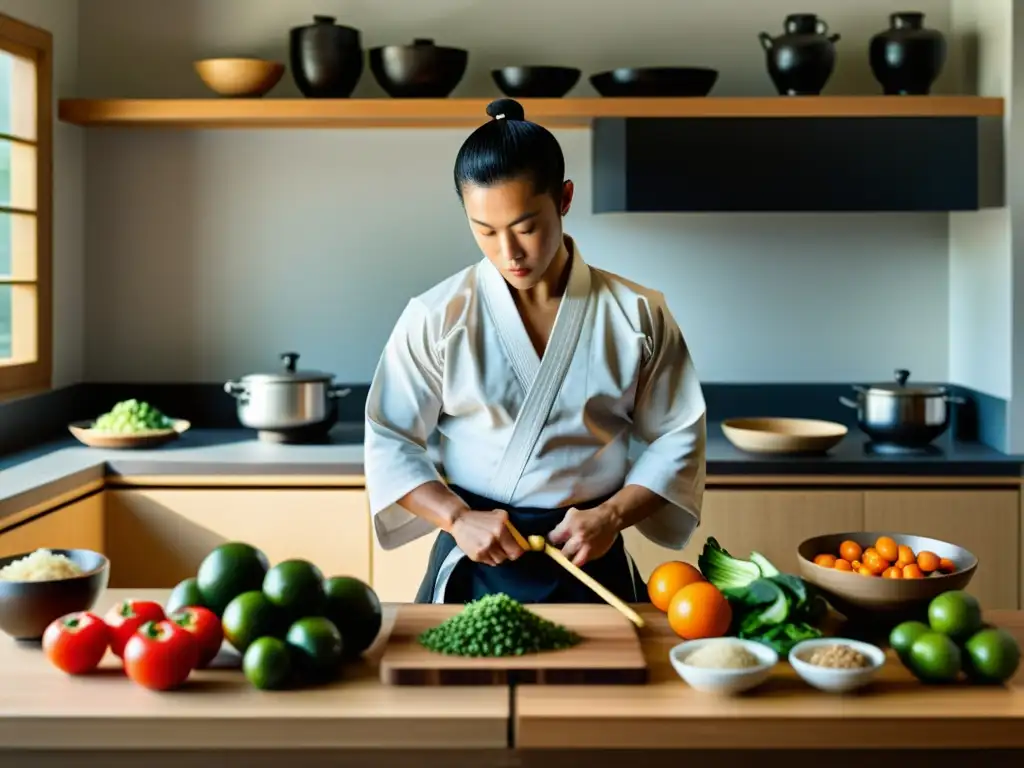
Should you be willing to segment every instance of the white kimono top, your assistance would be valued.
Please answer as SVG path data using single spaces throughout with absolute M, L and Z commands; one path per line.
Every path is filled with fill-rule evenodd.
M 383 549 L 394 549 L 437 529 L 395 502 L 426 481 L 446 481 L 505 505 L 554 509 L 584 502 L 615 492 L 629 483 L 644 486 L 667 500 L 664 506 L 635 527 L 656 545 L 683 549 L 699 521 L 705 482 L 706 409 L 703 394 L 685 341 L 661 293 L 586 264 L 571 240 L 572 269 L 543 358 L 536 354 L 504 277 L 486 258 L 461 271 L 408 302 L 384 348 L 368 394 L 365 413 L 365 475 L 374 530 Z M 435 587 L 435 601 L 441 601 L 448 575 L 464 554 L 455 546 Z M 632 440 L 644 448 L 633 463 L 629 454 Z

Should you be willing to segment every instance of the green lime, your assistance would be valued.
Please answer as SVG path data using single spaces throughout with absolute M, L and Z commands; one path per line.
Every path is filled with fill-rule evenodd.
M 299 669 L 307 679 L 316 682 L 331 679 L 341 666 L 343 654 L 343 642 L 341 634 L 332 622 L 322 617 L 306 617 L 292 624 L 285 638 Z
M 273 690 L 285 688 L 291 679 L 291 658 L 287 645 L 278 637 L 264 636 L 256 639 L 249 645 L 243 656 L 242 666 L 244 674 L 251 684 L 260 689 Z
M 197 584 L 204 601 L 204 605 L 220 616 L 231 600 L 244 592 L 260 590 L 269 565 L 265 554 L 251 545 L 239 542 L 229 542 L 214 549 L 202 561 L 197 572 Z
M 929 624 L 934 631 L 942 633 L 961 643 L 981 629 L 982 621 L 980 604 L 975 597 L 963 591 L 956 590 L 943 593 L 934 598 L 930 603 L 928 609 Z
M 165 613 L 169 615 L 174 612 L 182 608 L 189 607 L 206 607 L 199 589 L 197 580 L 194 578 L 187 578 L 176 585 L 173 589 L 168 599 L 165 609 Z
M 268 599 L 288 616 L 294 619 L 299 617 L 321 615 L 324 605 L 323 573 L 313 564 L 300 558 L 280 562 L 268 571 L 262 583 L 262 590 Z
M 904 663 L 919 680 L 930 683 L 950 683 L 956 680 L 961 670 L 962 656 L 959 646 L 948 636 L 940 632 L 930 631 L 916 638 L 910 646 Z
M 993 683 L 1002 683 L 1014 676 L 1020 663 L 1020 648 L 1014 637 L 1005 630 L 998 628 L 988 628 L 978 632 L 968 639 L 965 644 L 966 658 L 966 671 L 971 679 L 978 682 Z
M 248 591 L 234 598 L 225 608 L 222 619 L 224 637 L 237 651 L 244 654 L 251 643 L 263 636 L 282 636 L 283 623 L 279 611 L 261 591 Z
M 929 626 L 920 621 L 905 621 L 893 628 L 889 637 L 889 644 L 901 659 L 905 658 L 911 646 L 916 639 L 922 635 L 931 631 Z
M 350 659 L 355 658 L 372 645 L 382 626 L 382 611 L 379 599 L 374 590 L 364 582 L 355 577 L 331 577 L 325 582 L 326 604 L 324 614 L 338 629 L 342 636 L 345 657 Z

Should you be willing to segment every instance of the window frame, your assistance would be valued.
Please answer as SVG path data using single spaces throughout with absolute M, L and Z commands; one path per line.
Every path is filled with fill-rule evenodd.
M 51 388 L 53 367 L 52 290 L 53 190 L 53 38 L 50 32 L 0 13 L 0 51 L 33 60 L 36 68 L 36 251 L 36 361 L 24 363 L 0 364 L 0 398 Z M 16 332 L 12 324 L 12 334 Z

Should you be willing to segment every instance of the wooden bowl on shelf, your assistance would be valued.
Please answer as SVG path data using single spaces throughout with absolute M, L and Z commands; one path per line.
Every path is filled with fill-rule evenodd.
M 848 432 L 847 426 L 835 422 L 811 419 L 752 417 L 728 419 L 722 422 L 722 430 L 726 438 L 739 449 L 753 453 L 776 454 L 814 454 L 827 452 L 844 438 Z
M 263 96 L 276 86 L 285 72 L 285 66 L 280 62 L 255 58 L 210 58 L 196 61 L 193 64 L 195 70 L 206 86 L 219 95 L 227 97 L 258 98 Z
M 978 558 L 968 550 L 955 544 L 932 538 L 895 532 L 842 532 L 808 538 L 798 545 L 798 567 L 800 577 L 820 590 L 832 607 L 852 621 L 890 626 L 907 619 L 921 619 L 926 616 L 927 606 L 933 598 L 947 591 L 964 589 L 971 581 L 978 567 Z M 908 544 L 916 555 L 926 551 L 951 560 L 956 568 L 952 573 L 928 575 L 922 578 L 894 579 L 864 575 L 815 564 L 813 559 L 820 554 L 838 555 L 840 545 L 847 540 L 856 542 L 863 550 L 874 546 L 880 536 L 889 536 L 899 545 Z
M 182 419 L 173 420 L 172 427 L 165 429 L 158 429 L 126 434 L 93 429 L 93 421 L 75 422 L 69 425 L 69 430 L 74 437 L 88 447 L 111 449 L 143 449 L 159 447 L 177 439 L 190 428 L 190 422 Z

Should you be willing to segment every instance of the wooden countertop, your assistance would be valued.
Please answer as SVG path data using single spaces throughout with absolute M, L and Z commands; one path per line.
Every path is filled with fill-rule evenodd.
M 743 697 L 721 698 L 691 690 L 671 668 L 667 651 L 681 640 L 671 632 L 663 615 L 649 605 L 639 610 L 648 622 L 643 644 L 651 672 L 649 685 L 588 687 L 522 686 L 516 689 L 514 703 L 515 745 L 521 749 L 569 748 L 574 749 L 712 749 L 973 748 L 1024 748 L 1024 667 L 1007 687 L 925 686 L 918 682 L 892 657 L 872 687 L 852 696 L 833 696 L 807 686 L 784 661 L 779 664 L 771 681 Z M 1024 612 L 1002 611 L 986 615 L 988 621 L 1009 629 L 1024 646 Z
M 222 669 L 194 672 L 183 689 L 158 694 L 139 687 L 122 674 L 112 653 L 102 662 L 106 670 L 89 677 L 68 677 L 51 666 L 39 647 L 19 644 L 5 636 L 0 636 L 0 742 L 4 749 L 168 749 L 186 747 L 193 749 L 368 748 L 506 749 L 510 714 L 509 692 L 506 687 L 438 688 L 397 688 L 380 684 L 375 661 L 394 619 L 394 608 L 388 606 L 382 633 L 366 664 L 351 670 L 346 679 L 325 687 L 283 692 L 260 691 L 251 686 L 238 670 Z M 95 610 L 102 612 L 126 596 L 164 601 L 168 592 L 110 589 Z

